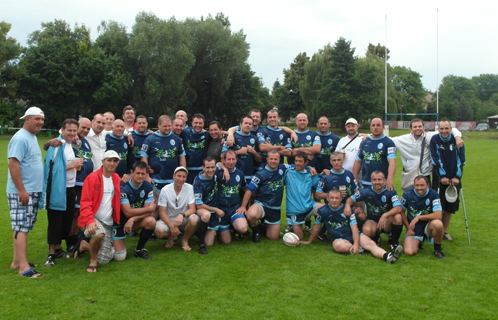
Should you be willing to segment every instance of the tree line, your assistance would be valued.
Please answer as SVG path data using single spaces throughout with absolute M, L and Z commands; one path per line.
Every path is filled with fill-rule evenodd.
M 0 22 L 0 125 L 18 125 L 15 119 L 23 113 L 26 105 L 35 105 L 47 112 L 46 127 L 57 128 L 65 118 L 92 115 L 99 112 L 111 111 L 119 116 L 124 105 L 132 104 L 140 114 L 156 117 L 162 114 L 172 114 L 179 109 L 185 109 L 189 114 L 202 113 L 210 120 L 219 120 L 224 127 L 233 125 L 241 115 L 254 108 L 265 110 L 277 107 L 283 121 L 305 111 L 313 122 L 323 115 L 329 116 L 332 123 L 341 124 L 350 116 L 363 120 L 384 115 L 385 88 L 384 67 L 386 55 L 389 60 L 389 50 L 380 45 L 369 44 L 364 57 L 357 56 L 351 42 L 341 37 L 334 45 L 327 44 L 310 57 L 304 52 L 298 54 L 288 69 L 283 70 L 284 82 L 275 81 L 271 94 L 248 64 L 250 46 L 243 31 L 232 31 L 229 19 L 222 13 L 197 19 L 190 18 L 180 21 L 174 18 L 162 19 L 151 13 L 139 12 L 129 33 L 126 26 L 116 21 L 103 21 L 98 28 L 98 37 L 93 41 L 90 36 L 90 29 L 83 25 L 71 26 L 63 20 L 42 23 L 41 28 L 29 34 L 26 49 L 8 35 L 11 25 L 4 21 Z M 469 79 L 452 75 L 443 78 L 439 88 L 440 118 L 480 121 L 488 116 L 498 114 L 498 75 L 484 74 Z M 421 74 L 406 67 L 388 65 L 387 104 L 389 113 L 436 113 L 435 95 L 432 102 L 426 99 L 428 92 L 422 87 Z

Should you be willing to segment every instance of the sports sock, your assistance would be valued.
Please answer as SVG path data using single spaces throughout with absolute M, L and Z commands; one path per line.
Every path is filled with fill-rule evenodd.
M 253 227 L 250 228 L 252 229 L 254 234 L 259 234 L 260 232 L 259 224 Z
M 154 231 L 154 229 L 145 229 L 144 227 L 140 233 L 140 235 L 139 240 L 137 245 L 136 250 L 140 250 L 143 249 L 146 243 L 150 238 L 152 235 Z
M 372 237 L 371 238 L 377 245 L 377 242 L 380 236 L 380 234 L 376 234 Z
M 399 243 L 399 238 L 402 232 L 403 225 L 398 225 L 392 224 L 391 232 L 392 230 L 391 244 L 395 244 Z
M 383 258 L 384 261 L 388 261 L 387 260 L 389 253 L 385 252 L 387 253 L 384 253 Z
M 311 219 L 307 219 L 306 221 L 305 219 L 305 226 L 307 227 L 311 227 Z
M 327 227 L 324 225 L 323 225 L 320 230 L 319 234 L 325 234 L 326 230 L 327 232 Z
M 200 219 L 198 229 L 199 243 L 199 247 L 205 246 L 205 236 L 207 231 L 208 225 L 208 223 L 201 220 Z
M 359 231 L 362 232 L 362 228 L 365 222 L 365 220 L 361 220 L 357 219 L 357 223 Z
M 266 235 L 266 225 L 263 223 L 259 223 L 258 228 L 259 226 L 259 233 L 262 235 Z
M 439 250 L 439 252 L 442 248 L 441 249 L 441 244 L 434 243 L 434 250 Z

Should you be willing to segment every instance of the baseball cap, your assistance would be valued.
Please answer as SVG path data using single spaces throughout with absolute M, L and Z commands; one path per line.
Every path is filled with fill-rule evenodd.
M 174 171 L 174 175 L 175 174 L 179 171 L 185 171 L 188 175 L 188 170 L 184 167 L 182 166 L 177 167 Z
M 116 151 L 112 150 L 109 150 L 104 153 L 103 160 L 110 158 L 116 158 L 120 160 L 121 160 L 120 156 L 119 155 Z
M 357 120 L 353 118 L 349 118 L 346 122 L 345 125 L 349 124 L 347 123 L 351 123 L 357 125 L 358 125 L 358 124 Z
M 27 109 L 24 115 L 25 116 L 20 117 L 20 119 L 24 119 L 27 116 L 43 116 L 44 118 L 44 113 L 40 108 L 36 107 L 31 107 Z
M 453 203 L 457 200 L 458 196 L 458 192 L 456 187 L 454 185 L 450 185 L 446 190 L 445 193 L 445 197 L 448 203 Z

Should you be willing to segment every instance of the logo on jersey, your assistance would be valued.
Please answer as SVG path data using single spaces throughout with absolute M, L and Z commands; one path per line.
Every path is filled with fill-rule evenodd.
M 197 200 L 202 200 L 202 193 L 198 193 L 194 194 L 194 199 Z
M 426 199 L 425 204 L 428 205 L 429 205 L 430 201 L 429 199 Z
M 309 135 L 307 135 L 306 138 L 307 140 L 311 140 L 311 136 Z
M 281 133 L 279 136 L 280 141 L 281 140 L 283 140 L 283 135 Z
M 454 147 L 451 143 L 449 146 L 450 151 L 453 151 Z
M 434 201 L 433 199 L 433 204 L 434 206 L 439 205 L 440 205 L 440 199 L 435 199 Z
M 127 143 L 125 142 L 124 141 L 123 146 L 126 150 L 128 147 Z
M 148 198 L 153 198 L 153 193 L 155 192 L 151 191 L 148 193 Z
M 85 142 L 85 147 L 86 149 L 90 149 L 89 145 L 86 143 Z
M 404 206 L 406 203 L 406 199 L 402 197 L 401 200 L 402 205 Z
M 278 173 L 281 175 L 283 175 L 283 170 L 281 169 L 279 169 Z
M 381 198 L 381 201 L 385 203 L 386 202 L 386 198 L 384 194 Z
M 388 154 L 391 153 L 396 153 L 396 148 L 395 147 L 391 147 L 389 148 L 388 149 Z
M 383 143 L 379 143 L 377 147 L 379 148 L 377 149 L 382 149 L 383 145 Z
M 235 179 L 237 182 L 240 182 L 240 177 L 238 174 Z
M 251 181 L 255 183 L 256 185 L 259 184 L 260 180 L 260 179 L 255 176 L 254 176 Z
M 346 177 L 346 182 L 348 183 L 352 182 L 351 181 L 349 177 Z
M 252 144 L 256 143 L 255 142 L 255 141 L 252 137 L 250 140 L 251 145 Z
M 142 150 L 145 151 L 149 150 L 148 149 L 148 145 L 147 144 L 143 144 L 142 146 Z
M 175 141 L 174 140 L 170 140 L 170 143 L 173 147 L 175 145 Z
M 142 190 L 140 192 L 140 196 L 142 199 L 145 195 L 145 192 L 146 191 Z
M 205 136 L 203 135 L 199 138 L 201 139 L 205 139 Z
M 327 141 L 330 146 L 332 143 L 332 139 L 328 139 L 328 141 Z
M 392 196 L 391 200 L 393 203 L 399 200 L 398 196 L 397 195 L 393 195 L 395 196 Z

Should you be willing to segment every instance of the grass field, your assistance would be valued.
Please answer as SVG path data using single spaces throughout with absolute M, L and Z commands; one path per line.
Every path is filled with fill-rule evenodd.
M 0 319 L 139 319 L 376 319 L 380 318 L 433 319 L 495 319 L 498 312 L 497 299 L 498 284 L 497 271 L 496 227 L 498 223 L 495 187 L 498 183 L 498 176 L 495 170 L 498 141 L 473 136 L 466 139 L 467 163 L 464 172 L 463 187 L 472 244 L 468 246 L 462 208 L 454 217 L 449 230 L 456 242 L 443 244 L 447 259 L 439 260 L 432 256 L 432 246 L 425 244 L 425 249 L 413 257 L 403 256 L 397 264 L 390 265 L 367 254 L 356 256 L 344 256 L 332 252 L 330 245 L 317 241 L 311 245 L 292 248 L 284 246 L 281 240 L 271 242 L 265 238 L 258 244 L 252 243 L 249 238 L 227 245 L 215 244 L 204 257 L 194 251 L 186 253 L 178 246 L 168 250 L 164 248 L 165 241 L 150 242 L 145 246 L 154 260 L 146 261 L 129 255 L 124 262 L 100 266 L 97 274 L 87 274 L 88 254 L 80 259 L 57 260 L 55 267 L 44 267 L 48 249 L 46 243 L 46 211 L 39 211 L 39 219 L 29 237 L 28 258 L 39 265 L 36 270 L 44 275 L 39 279 L 29 279 L 18 276 L 17 272 L 9 269 L 12 257 L 12 234 L 5 191 L 0 200 L 0 302 Z M 0 137 L 0 189 L 4 190 L 7 177 L 7 151 L 8 137 Z M 128 251 L 133 253 L 138 237 L 127 239 Z M 382 246 L 389 247 L 384 234 Z M 195 237 L 190 245 L 194 248 L 198 242 Z M 407 131 L 392 131 L 391 135 L 401 134 Z M 400 184 L 398 168 L 396 185 Z

